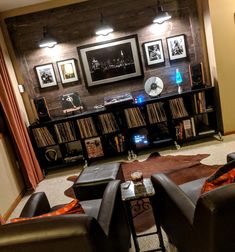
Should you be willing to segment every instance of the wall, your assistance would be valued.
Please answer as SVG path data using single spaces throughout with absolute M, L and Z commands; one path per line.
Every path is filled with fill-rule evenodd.
M 227 0 L 225 5 L 224 1 L 216 0 L 208 0 L 211 26 L 214 45 L 214 49 L 216 66 L 217 73 L 213 75 L 215 80 L 218 84 L 219 90 L 221 103 L 222 117 L 225 135 L 234 132 L 235 132 L 235 113 L 232 111 L 235 106 L 234 91 L 235 91 L 234 87 L 235 79 L 234 71 L 235 63 L 235 21 L 234 17 L 235 9 L 235 0 Z M 212 69 L 215 70 L 215 67 Z
M 61 113 L 60 95 L 76 91 L 79 93 L 86 108 L 91 109 L 94 105 L 103 103 L 104 96 L 127 91 L 135 92 L 143 89 L 144 83 L 147 78 L 151 76 L 160 76 L 165 84 L 164 93 L 172 92 L 176 92 L 177 88 L 175 84 L 175 70 L 177 67 L 182 71 L 184 81 L 183 86 L 184 89 L 190 88 L 189 81 L 188 64 L 203 61 L 201 39 L 196 5 L 196 1 L 192 0 L 188 1 L 184 0 L 164 0 L 164 8 L 171 12 L 173 16 L 172 20 L 161 25 L 151 23 L 155 15 L 156 4 L 156 0 L 148 0 L 144 1 L 140 0 L 118 0 L 104 1 L 96 0 L 40 12 L 15 17 L 7 19 L 6 22 L 15 52 L 20 62 L 20 67 L 25 79 L 26 90 L 32 98 L 43 96 L 46 98 L 50 112 L 55 116 L 63 114 Z M 124 81 L 110 85 L 103 85 L 91 90 L 86 89 L 77 52 L 77 47 L 83 45 L 97 42 L 99 38 L 94 35 L 94 31 L 99 21 L 101 9 L 107 21 L 111 23 L 116 32 L 109 38 L 117 38 L 132 34 L 138 34 L 140 48 L 144 42 L 159 39 L 163 40 L 164 51 L 166 60 L 165 65 L 160 67 L 148 68 L 144 65 L 145 78 Z M 188 59 L 183 61 L 171 64 L 169 62 L 166 43 L 166 37 L 184 33 L 187 37 Z M 56 61 L 67 59 L 74 58 L 78 60 L 78 69 L 81 80 L 73 85 L 62 85 L 59 78 L 56 66 Z M 35 73 L 34 66 L 53 62 L 58 82 L 58 86 L 54 88 L 40 89 Z M 54 49 L 41 49 L 37 48 L 37 42 L 41 39 L 42 33 L 42 26 L 47 25 L 50 31 L 57 39 L 59 43 Z M 141 50 L 141 57 L 144 64 L 144 57 L 142 47 Z

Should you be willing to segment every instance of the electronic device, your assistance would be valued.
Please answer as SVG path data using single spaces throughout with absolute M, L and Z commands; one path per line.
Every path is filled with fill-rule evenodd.
M 148 95 L 152 97 L 156 97 L 156 96 L 160 95 L 163 90 L 163 81 L 158 77 L 151 77 L 147 79 L 144 86 L 145 90 L 145 91 Z
M 50 116 L 47 105 L 46 99 L 43 97 L 39 98 L 34 99 L 34 102 L 36 110 L 38 115 L 39 121 L 44 122 L 42 121 L 47 121 L 51 119 Z
M 203 66 L 203 62 L 195 64 L 190 64 L 189 67 L 190 80 L 192 89 L 204 88 L 203 87 L 205 86 L 204 73 Z
M 138 130 L 132 135 L 132 139 L 134 146 L 135 144 L 136 149 L 139 149 L 149 146 L 148 132 L 147 129 L 143 128 Z
M 132 93 L 121 93 L 121 94 L 110 96 L 104 97 L 104 106 L 106 107 L 116 105 L 120 105 L 120 104 L 133 102 L 133 98 L 131 94 Z

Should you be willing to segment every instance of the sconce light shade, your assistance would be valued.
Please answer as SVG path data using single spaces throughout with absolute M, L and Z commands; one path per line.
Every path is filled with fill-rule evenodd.
M 43 38 L 38 42 L 38 46 L 41 48 L 47 47 L 51 48 L 55 46 L 57 43 L 56 39 L 49 34 L 47 28 L 48 27 L 43 27 Z
M 95 34 L 99 36 L 99 35 L 106 36 L 114 31 L 112 27 L 107 24 L 104 19 L 102 13 L 101 15 L 100 24 L 95 32 Z
M 166 21 L 170 19 L 171 19 L 171 15 L 166 11 L 164 11 L 162 5 L 160 5 L 160 1 L 158 1 L 158 9 L 157 7 L 158 11 L 157 14 L 153 21 L 153 23 L 156 23 L 161 24 Z

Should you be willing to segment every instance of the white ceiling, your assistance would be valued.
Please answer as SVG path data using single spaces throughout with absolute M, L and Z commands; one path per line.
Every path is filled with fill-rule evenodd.
M 48 2 L 52 0 L 0 0 L 0 12 L 8 11 L 14 9 L 22 7 L 29 6 L 35 4 L 43 3 L 44 2 Z

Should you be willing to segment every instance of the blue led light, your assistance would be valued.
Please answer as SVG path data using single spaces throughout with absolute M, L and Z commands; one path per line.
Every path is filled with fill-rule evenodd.
M 137 104 L 142 103 L 144 102 L 144 97 L 141 95 L 140 95 L 136 97 L 136 103 L 139 103 Z

